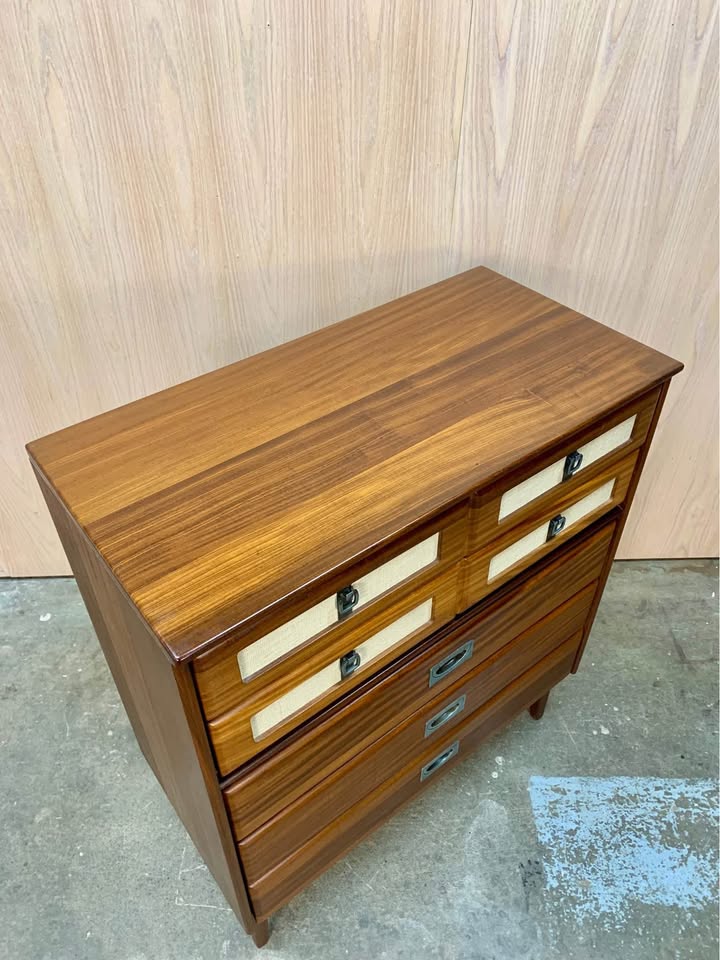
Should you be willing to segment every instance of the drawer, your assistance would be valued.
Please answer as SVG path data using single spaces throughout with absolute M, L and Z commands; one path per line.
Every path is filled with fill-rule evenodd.
M 226 774 L 289 732 L 301 722 L 357 686 L 370 675 L 436 630 L 454 616 L 457 597 L 458 564 L 379 611 L 369 618 L 359 618 L 336 635 L 328 636 L 323 643 L 307 648 L 303 657 L 254 691 L 248 683 L 243 701 L 232 710 L 208 722 L 208 728 L 221 776 Z
M 434 697 L 446 696 L 448 689 L 487 658 L 600 576 L 616 526 L 612 521 L 580 536 L 531 572 L 496 595 L 370 679 L 363 686 L 250 764 L 227 785 L 225 799 L 238 837 L 246 836 Z M 455 664 L 430 686 L 431 674 L 453 659 Z M 455 654 L 469 644 L 472 648 L 468 657 L 458 659 Z
M 445 735 L 435 739 L 424 751 L 406 763 L 378 787 L 365 795 L 341 815 L 334 818 L 309 841 L 286 857 L 276 866 L 248 886 L 254 913 L 263 920 L 285 903 L 403 804 L 465 756 L 478 744 L 504 726 L 509 720 L 528 707 L 569 673 L 580 638 L 578 634 L 567 640 Z
M 658 397 L 657 390 L 618 411 L 610 418 L 594 425 L 562 448 L 545 457 L 528 473 L 528 467 L 505 478 L 498 493 L 497 488 L 485 495 L 477 495 L 472 502 L 469 524 L 469 553 L 476 551 L 523 522 L 546 512 L 555 513 L 559 502 L 573 497 L 576 490 L 587 488 L 590 481 L 599 476 L 607 476 L 612 464 L 617 463 L 642 444 L 646 437 Z
M 400 549 L 395 545 L 357 565 L 339 581 L 335 592 L 324 592 L 319 599 L 304 598 L 287 602 L 281 611 L 265 616 L 256 625 L 240 634 L 232 635 L 220 646 L 197 658 L 194 665 L 197 687 L 206 718 L 211 720 L 232 709 L 264 687 L 271 687 L 280 676 L 292 673 L 304 662 L 322 650 L 332 647 L 344 653 L 345 639 L 362 624 L 368 624 L 379 611 L 392 608 L 395 603 L 457 563 L 464 556 L 467 533 L 467 504 L 428 524 Z
M 401 724 L 282 811 L 239 844 L 245 874 L 250 883 L 257 880 L 352 806 L 359 798 L 379 786 L 407 763 L 411 757 L 435 751 L 438 739 L 448 737 L 452 729 L 477 711 L 490 699 L 563 642 L 579 634 L 584 624 L 595 594 L 597 583 L 592 583 L 583 590 L 483 662 L 472 672 L 410 716 Z
M 621 460 L 604 466 L 602 471 L 565 489 L 555 492 L 553 500 L 541 511 L 532 514 L 522 523 L 511 528 L 488 545 L 465 560 L 462 567 L 459 609 L 465 609 L 552 551 L 624 501 L 634 471 L 638 453 L 634 452 Z

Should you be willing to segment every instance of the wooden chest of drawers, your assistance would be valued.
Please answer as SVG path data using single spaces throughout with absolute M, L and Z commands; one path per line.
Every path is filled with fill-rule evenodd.
M 680 364 L 484 268 L 478 268 L 341 323 L 36 441 L 28 447 L 38 478 L 142 750 L 235 912 L 259 946 L 268 938 L 268 917 L 393 811 L 525 708 L 540 718 L 549 689 L 577 668 L 667 389 Z

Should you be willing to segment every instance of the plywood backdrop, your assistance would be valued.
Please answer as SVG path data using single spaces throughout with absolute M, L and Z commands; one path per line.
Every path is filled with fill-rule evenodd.
M 0 9 L 0 392 L 1 403 L 0 573 L 39 576 L 68 570 L 22 450 L 26 440 L 282 341 L 482 262 L 684 360 L 688 371 L 676 382 L 623 546 L 625 556 L 693 556 L 717 554 L 717 6 L 715 0 L 507 0 L 363 0 L 267 3 L 221 0 L 53 0 L 3 0 Z

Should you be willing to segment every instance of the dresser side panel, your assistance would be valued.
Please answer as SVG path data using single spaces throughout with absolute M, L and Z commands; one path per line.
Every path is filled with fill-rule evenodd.
M 245 886 L 226 812 L 215 774 L 189 666 L 172 663 L 75 522 L 39 472 L 38 480 L 132 727 L 143 753 L 170 801 L 230 905 L 249 933 L 255 934 L 257 924 L 248 902 Z

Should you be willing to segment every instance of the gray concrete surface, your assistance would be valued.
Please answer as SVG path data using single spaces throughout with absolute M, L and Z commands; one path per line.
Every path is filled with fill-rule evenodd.
M 717 776 L 717 566 L 715 561 L 615 564 L 580 674 L 557 687 L 541 723 L 522 716 L 412 803 L 275 917 L 270 943 L 260 956 L 290 960 L 390 958 L 460 960 L 610 960 L 715 959 L 718 955 L 714 875 L 717 847 L 712 780 Z M 234 920 L 139 752 L 72 579 L 0 581 L 0 817 L 3 855 L 0 864 L 0 957 L 12 960 L 197 960 L 253 957 L 257 953 Z

